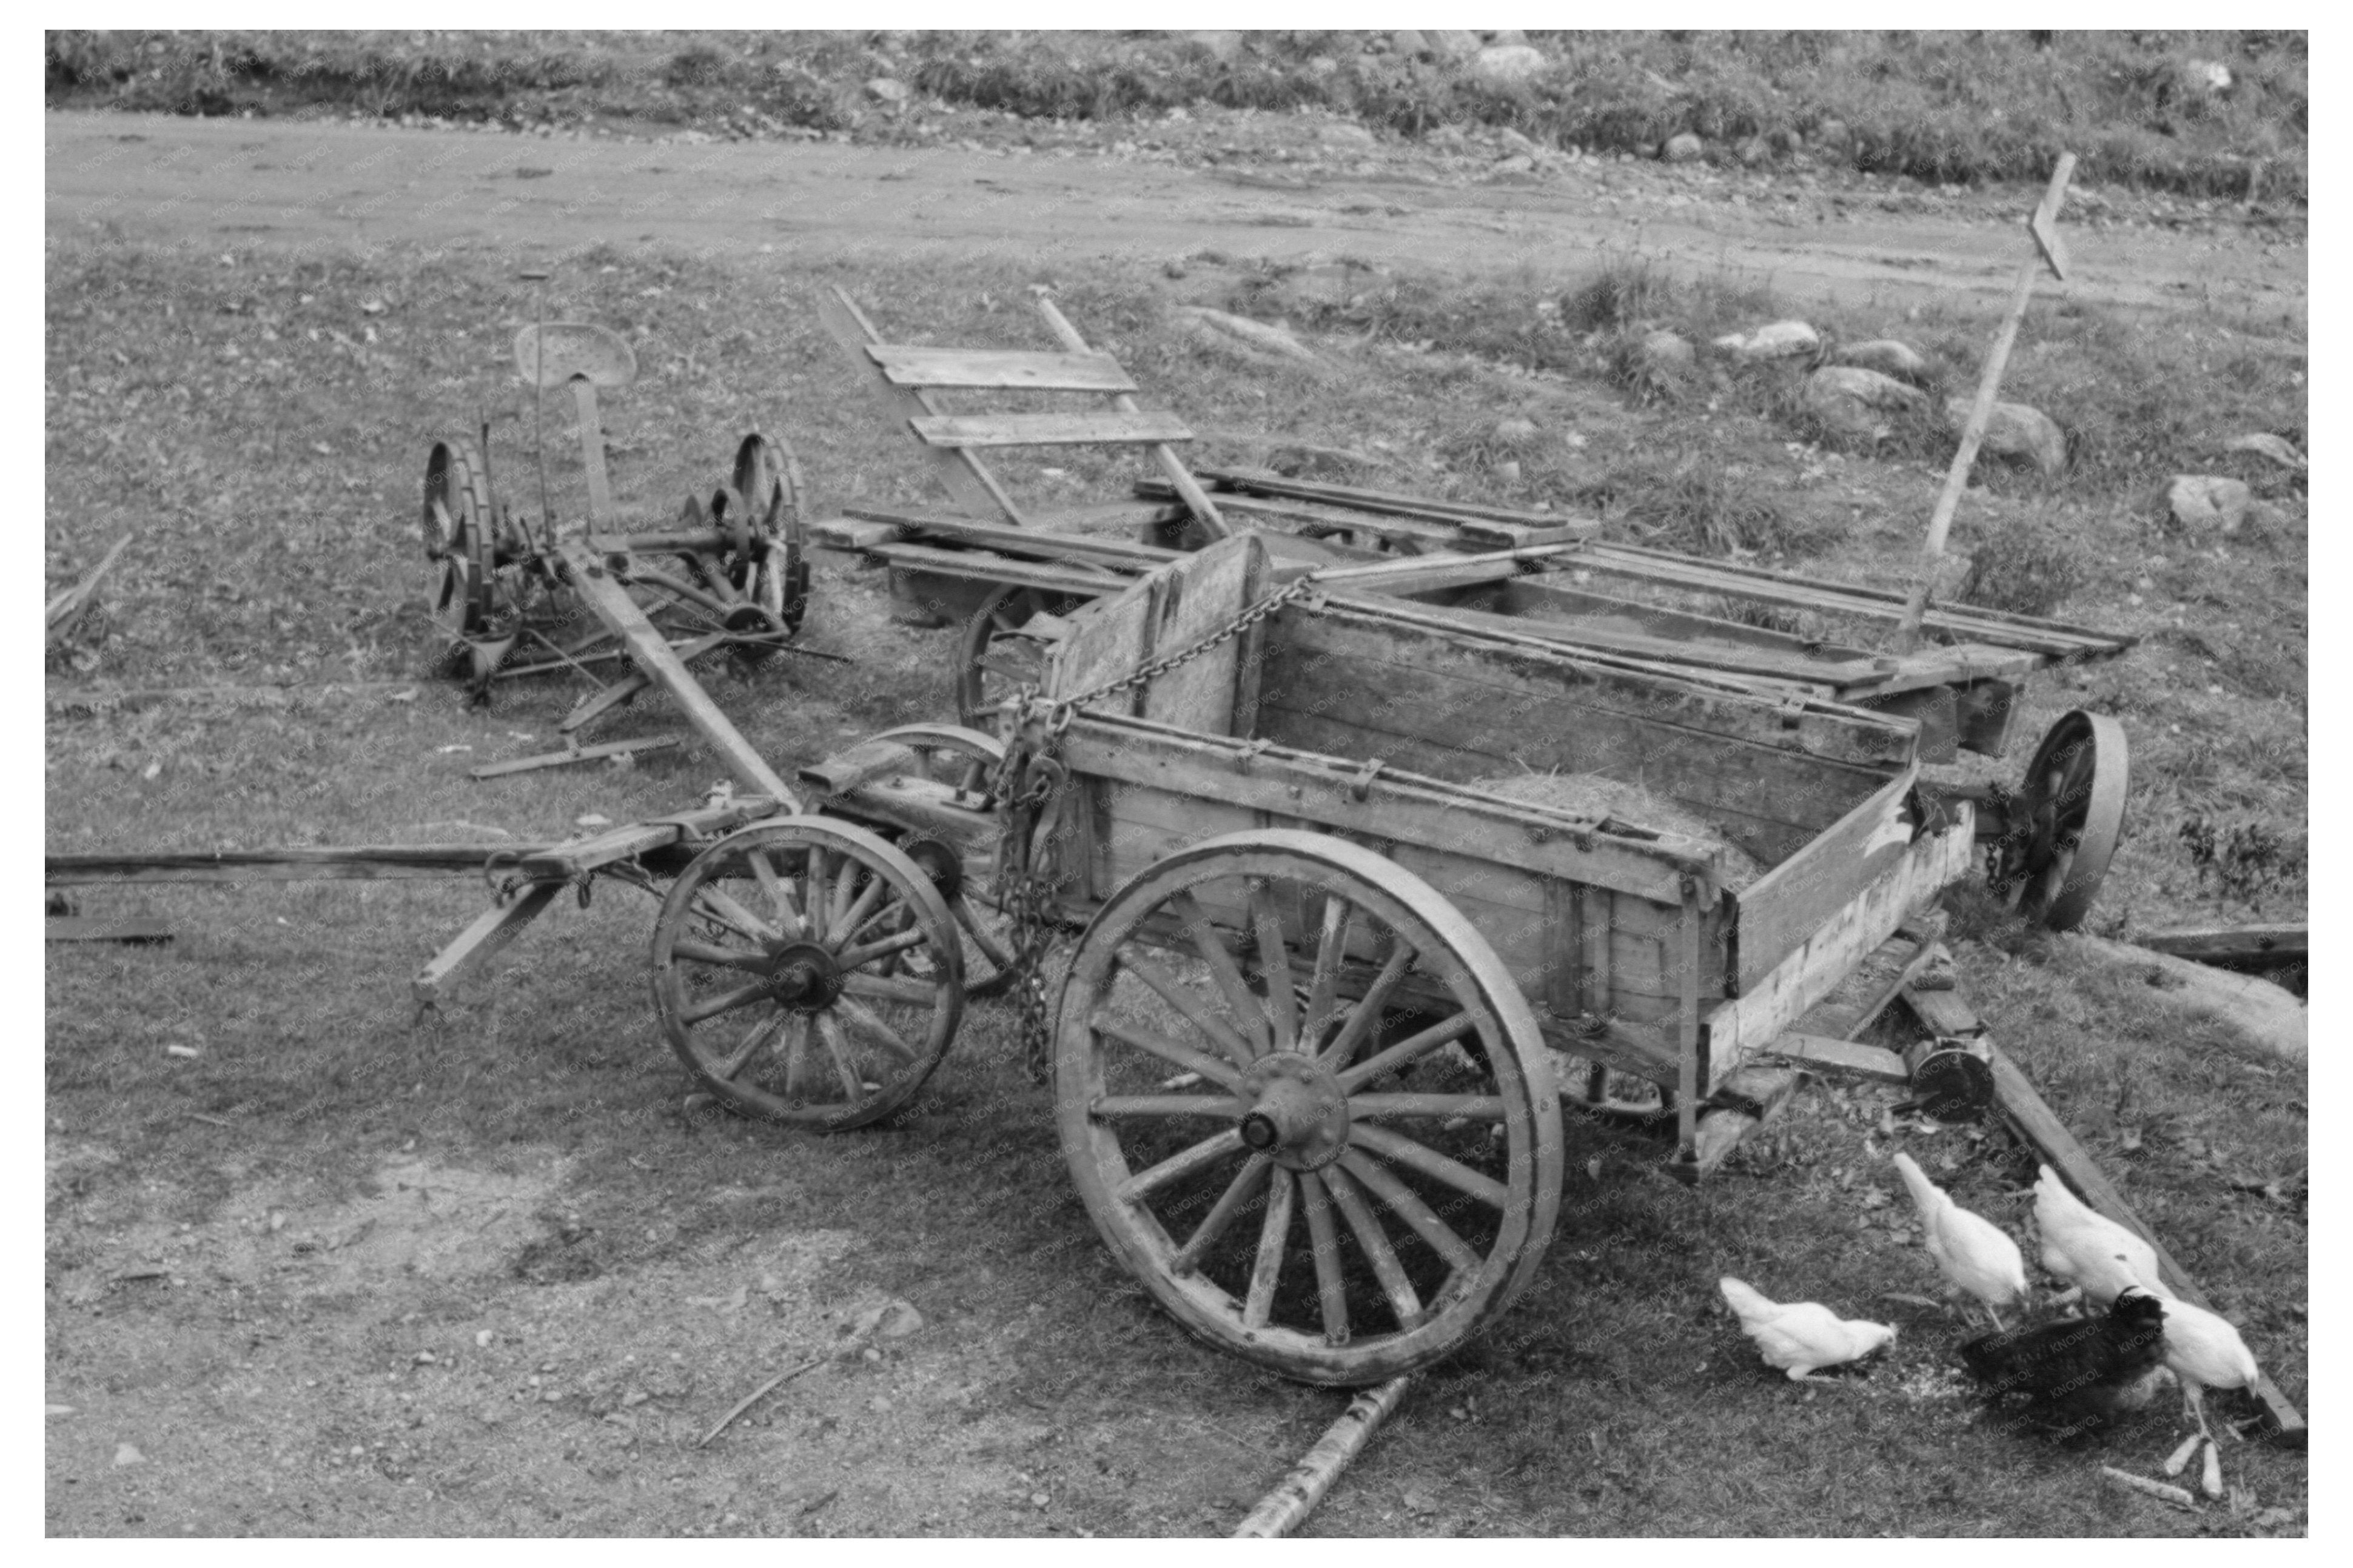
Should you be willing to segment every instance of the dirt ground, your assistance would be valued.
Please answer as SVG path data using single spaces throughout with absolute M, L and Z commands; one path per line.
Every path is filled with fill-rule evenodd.
M 650 1267 L 565 1278 L 563 1157 L 520 1147 L 495 1169 L 396 1154 L 355 1194 L 288 1188 L 263 1163 L 222 1169 L 227 1197 L 200 1225 L 154 1217 L 170 1205 L 77 1215 L 91 1240 L 49 1275 L 46 1520 L 49 1534 L 815 1534 L 1179 1532 L 1230 1525 L 1341 1407 L 1324 1393 L 1257 1405 L 1218 1431 L 1155 1432 L 1148 1412 L 981 1397 L 1016 1377 L 1025 1323 L 968 1310 L 958 1292 L 1024 1260 L 1011 1244 L 963 1262 L 923 1293 L 863 1263 L 865 1240 L 795 1201 L 789 1174 L 753 1162 L 706 1198 L 745 1214 Z M 1112 154 L 520 137 L 300 122 L 195 121 L 50 113 L 44 121 L 47 232 L 174 247 L 332 252 L 398 242 L 489 251 L 522 267 L 599 239 L 773 258 L 778 269 L 883 254 L 996 252 L 1173 259 L 1199 249 L 1461 268 L 1567 270 L 1600 253 L 1636 251 L 1672 267 L 1740 269 L 1791 295 L 2000 297 L 2018 267 L 2017 192 L 1895 194 L 1850 176 L 1819 182 L 1587 161 L 1526 184 L 1456 179 L 1414 158 L 1353 154 L 1348 171 L 1309 181 L 1276 164 L 1187 169 Z M 2307 261 L 2304 228 L 2095 192 L 2073 236 L 2075 294 L 2116 306 L 2260 311 L 2301 333 Z M 136 1146 L 50 1133 L 45 1167 L 52 1203 L 71 1199 L 78 1173 L 140 1159 Z M 706 1449 L 693 1443 L 768 1374 L 798 1366 L 814 1346 L 821 1359 Z M 1106 1309 L 1132 1315 L 1139 1341 L 1177 1332 L 1116 1289 L 1103 1263 Z M 1349 1531 L 1404 1531 L 1415 1522 L 1376 1510 L 1349 1516 Z M 1183 1497 L 1162 1452 L 1185 1454 Z

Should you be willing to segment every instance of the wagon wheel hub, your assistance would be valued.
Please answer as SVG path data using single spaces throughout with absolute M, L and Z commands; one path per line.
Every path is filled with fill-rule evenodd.
M 800 942 L 783 944 L 767 960 L 771 994 L 776 1002 L 797 1012 L 817 1013 L 830 1007 L 843 993 L 843 976 L 833 954 L 818 943 Z
M 1349 1120 L 1346 1096 L 1332 1072 L 1311 1057 L 1290 1052 L 1276 1052 L 1256 1059 L 1243 1075 L 1242 1089 L 1252 1103 L 1237 1122 L 1243 1143 L 1292 1170 L 1315 1170 L 1334 1163 L 1348 1145 Z

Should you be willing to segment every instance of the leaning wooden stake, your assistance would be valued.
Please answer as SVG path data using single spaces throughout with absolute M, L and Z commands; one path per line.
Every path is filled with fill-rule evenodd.
M 1398 1405 L 1419 1374 L 1406 1374 L 1359 1394 L 1342 1415 L 1274 1490 L 1266 1496 L 1231 1534 L 1234 1539 L 1286 1537 L 1306 1519 L 1343 1470 L 1362 1451 L 1376 1430 Z
M 1191 472 L 1166 442 L 1153 443 L 1150 449 L 1170 482 L 1204 530 L 1216 538 L 1229 537 L 1233 531 Z M 1035 297 L 1036 306 L 1044 321 L 1070 353 L 1086 355 L 1094 352 L 1074 327 L 1041 292 Z M 1123 393 L 1113 397 L 1113 407 L 1123 413 L 1137 413 L 1138 406 L 1132 396 Z
M 1943 559 L 1949 528 L 1992 413 L 2000 384 L 2039 272 L 2045 264 L 2063 281 L 2067 255 L 2054 226 L 2075 161 L 2073 153 L 2062 153 L 2042 202 L 2027 224 L 2039 254 L 2022 265 L 2015 281 L 2010 305 L 1983 373 L 1956 453 L 1934 510 L 1925 542 L 1919 580 L 1908 599 L 1898 630 L 1898 647 L 1906 653 L 1916 647 L 1928 598 Z

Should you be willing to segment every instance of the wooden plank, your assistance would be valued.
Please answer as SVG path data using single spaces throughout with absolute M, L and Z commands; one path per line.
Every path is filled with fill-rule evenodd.
M 873 343 L 864 351 L 893 385 L 906 387 L 1132 393 L 1138 388 L 1114 358 L 1102 353 L 1081 354 Z
M 676 748 L 683 743 L 683 738 L 673 733 L 623 739 L 486 764 L 469 770 L 472 779 L 482 780 L 556 767 L 601 761 L 618 756 L 629 756 Z
M 1541 633 L 1483 618 L 1469 623 L 1451 608 L 1332 593 L 1321 616 L 1332 623 L 1412 628 L 1465 649 L 1489 649 L 1488 662 L 1517 671 L 1552 671 L 1555 679 L 1613 693 L 1637 694 L 1648 708 L 1695 698 L 1707 724 L 1813 754 L 1894 768 L 1912 760 L 1915 726 L 1854 707 L 1813 698 L 1788 683 L 1768 685 L 1705 669 L 1567 647 Z
M 1029 526 L 1040 531 L 1103 537 L 1108 531 L 1124 530 L 1134 533 L 1138 543 L 1147 543 L 1145 535 L 1155 534 L 1168 526 L 1187 524 L 1191 513 L 1179 502 L 1159 502 L 1138 500 L 1116 500 L 1088 503 L 1031 515 Z
M 1183 564 L 1165 571 L 1160 622 L 1152 641 L 1155 658 L 1183 651 L 1229 626 L 1263 591 L 1268 576 L 1267 556 L 1256 535 L 1245 533 L 1215 543 Z M 1208 735 L 1231 733 L 1241 647 L 1231 639 L 1154 679 L 1143 693 L 1143 716 L 1156 722 Z
M 631 671 L 578 702 L 558 723 L 559 731 L 568 735 L 583 728 L 614 708 L 630 700 L 652 683 L 641 671 Z M 689 663 L 729 643 L 731 634 L 718 631 L 675 646 L 680 661 Z M 490 776 L 477 771 L 476 777 Z
M 526 889 L 510 903 L 492 906 L 424 966 L 412 982 L 412 994 L 420 1008 L 434 1006 L 487 964 L 490 959 L 512 942 L 565 885 L 560 882 L 547 882 Z
M 867 740 L 798 770 L 799 778 L 827 796 L 839 795 L 877 777 L 918 770 L 916 754 L 903 744 L 878 738 Z
M 1566 583 L 1561 573 L 1518 577 L 1465 599 L 1462 606 L 1518 618 L 1571 621 L 1584 626 L 1679 641 L 1700 640 L 1768 649 L 1792 656 L 1836 661 L 1873 658 L 1871 650 L 1831 642 L 1814 642 L 1792 634 L 1691 611 L 1669 608 Z
M 1709 1072 L 1719 1079 L 1757 1050 L 1767 1048 L 1778 1035 L 1825 997 L 1927 897 L 1968 874 L 1976 863 L 1971 825 L 1964 810 L 1951 827 L 1918 839 L 1897 864 L 1795 947 L 1768 975 L 1709 1014 L 1704 1026 Z
M 2265 967 L 2301 964 L 2308 961 L 2308 927 L 2302 923 L 2179 929 L 2143 934 L 2136 938 L 2135 945 L 2196 962 L 2227 967 Z
M 844 508 L 845 516 L 898 525 L 899 533 L 907 539 L 938 541 L 979 546 L 1001 554 L 1044 561 L 1087 564 L 1131 573 L 1184 558 L 1184 552 L 1113 538 L 1053 534 L 1042 531 L 1042 524 L 1027 528 L 885 509 L 850 506 Z
M 793 802 L 793 793 L 705 693 L 663 637 L 600 561 L 575 543 L 565 543 L 554 552 L 566 578 L 591 609 L 625 644 L 634 663 L 669 693 L 689 721 L 739 782 L 754 791 L 782 802 Z
M 1912 826 L 1905 820 L 1906 798 L 1917 776 L 1915 768 L 1894 777 L 1738 896 L 1739 953 L 1735 991 L 1745 992 L 1759 982 L 1823 922 L 1910 851 Z
M 2042 1097 L 2023 1072 L 2000 1047 L 1989 1042 L 1998 1102 L 2013 1129 L 2094 1209 L 2147 1239 L 2157 1254 L 2161 1282 L 2177 1296 L 2210 1311 L 2220 1311 L 2189 1275 L 2169 1253 Z M 2259 1376 L 2251 1389 L 2266 1412 L 2264 1435 L 2286 1447 L 2301 1450 L 2306 1446 L 2309 1429 L 2302 1415 L 2268 1377 Z
M 1786 1107 L 1798 1088 L 1799 1075 L 1794 1069 L 1771 1068 L 1752 1062 L 1718 1085 L 1717 1094 L 1736 1096 L 1738 1103 L 1711 1105 L 1696 1117 L 1689 1176 L 1694 1180 L 1713 1174 L 1746 1136 L 1778 1115 Z
M 1044 695 L 1066 701 L 1138 668 L 1150 651 L 1155 603 L 1156 578 L 1147 577 L 1137 581 L 1075 619 L 1071 634 L 1048 651 Z M 1124 714 L 1135 711 L 1133 692 L 1102 710 Z
M 944 549 L 934 545 L 902 542 L 876 545 L 869 553 L 892 565 L 913 567 L 941 575 L 998 583 L 1020 583 L 1026 585 L 1055 585 L 1055 590 L 1099 595 L 1122 589 L 1138 574 L 1072 557 L 1060 560 L 1018 560 L 988 549 Z M 1049 552 L 1026 552 L 1036 556 Z
M 935 448 L 960 448 L 1076 445 L 1162 444 L 1192 440 L 1192 433 L 1180 417 L 1165 412 L 1089 410 L 1043 413 L 913 416 L 907 421 L 919 438 Z
M 1198 527 L 1213 539 L 1228 537 L 1233 531 L 1224 521 L 1218 509 L 1173 448 L 1164 441 L 1152 444 L 1151 450 L 1156 464 L 1180 497 Z M 1043 292 L 1033 296 L 1038 314 L 1067 351 L 1082 353 L 1092 352 L 1082 335 Z M 1138 412 L 1134 397 L 1123 394 L 1113 396 L 1113 409 L 1130 415 Z
M 1450 604 L 1442 612 L 1466 626 L 1556 647 L 1625 654 L 1653 664 L 1694 667 L 1742 676 L 1759 675 L 1810 687 L 1817 695 L 1829 696 L 1839 684 L 1877 674 L 1869 658 L 1834 658 L 1809 654 L 1801 648 L 1780 649 L 1747 642 L 1730 642 L 1693 635 L 1661 636 L 1623 630 L 1607 624 L 1557 613 L 1540 616 L 1523 616 Z
M 1113 719 L 1089 710 L 1064 734 L 1063 757 L 1072 774 L 1140 784 L 1196 799 L 1289 816 L 1323 827 L 1492 859 L 1540 874 L 1599 884 L 1653 902 L 1672 903 L 1681 875 L 1716 876 L 1714 857 L 1699 840 L 1678 838 L 1651 841 L 1572 823 L 1561 816 L 1401 770 L 1384 770 L 1371 780 L 1361 801 L 1355 795 L 1358 765 L 1275 745 L 1245 754 L 1243 743 L 1228 738 L 1198 736 L 1132 719 Z
M 1475 554 L 1438 553 L 1399 561 L 1322 568 L 1315 574 L 1318 581 L 1334 590 L 1407 595 L 1493 583 L 1519 575 L 1531 565 L 1571 546 L 1555 545 Z
M 862 380 L 881 400 L 895 424 L 911 418 L 938 414 L 938 408 L 923 390 L 892 385 L 866 351 L 881 338 L 847 293 L 838 287 L 819 292 L 817 302 L 820 321 L 848 356 Z M 935 447 L 917 442 L 936 478 L 961 510 L 976 517 L 996 516 L 1018 525 L 1024 521 L 1018 508 L 977 457 L 970 451 Z
M 1541 532 L 1558 531 L 1563 538 L 1586 537 L 1599 531 L 1599 521 L 1477 503 L 1430 499 L 1342 485 L 1284 479 L 1264 470 L 1203 468 L 1200 475 L 1219 486 L 1250 494 L 1324 502 L 1364 511 L 1450 519 L 1472 523 L 1504 524 Z M 1512 543 L 1554 542 L 1518 536 L 1506 541 Z
M 174 941 L 174 934 L 167 922 L 156 916 L 102 917 L 47 916 L 45 921 L 45 942 L 109 942 L 136 944 L 164 944 Z
M 1835 1037 L 1803 1033 L 1793 1029 L 1783 1032 L 1770 1046 L 1771 1054 L 1822 1069 L 1900 1085 L 1909 1085 L 1910 1071 L 1900 1053 L 1879 1047 Z
M 1420 546 L 1451 548 L 1467 542 L 1466 530 L 1460 520 L 1443 520 L 1355 511 L 1314 502 L 1261 498 L 1220 491 L 1217 501 L 1221 510 L 1240 517 L 1259 518 L 1315 531 L 1345 531 Z M 1135 486 L 1139 494 L 1154 497 L 1175 494 L 1173 487 L 1147 479 Z
M 139 883 L 235 883 L 301 880 L 403 879 L 479 874 L 493 858 L 508 858 L 548 847 L 540 843 L 289 847 L 242 851 L 49 855 L 45 859 L 45 885 L 61 887 Z
M 1947 765 L 1957 761 L 1958 749 L 1957 693 L 1948 686 L 1932 685 L 1883 696 L 1841 695 L 1841 700 L 1892 717 L 1910 719 L 1919 726 L 1916 760 L 1926 765 Z

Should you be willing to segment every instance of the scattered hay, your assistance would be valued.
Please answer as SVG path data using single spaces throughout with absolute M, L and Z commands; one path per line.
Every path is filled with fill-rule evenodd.
M 1526 772 L 1519 774 L 1468 781 L 1466 787 L 1596 820 L 1609 818 L 1655 832 L 1675 834 L 1699 840 L 1721 851 L 1727 888 L 1742 891 L 1760 879 L 1769 868 L 1732 840 L 1716 826 L 1688 807 L 1641 786 L 1589 773 Z

